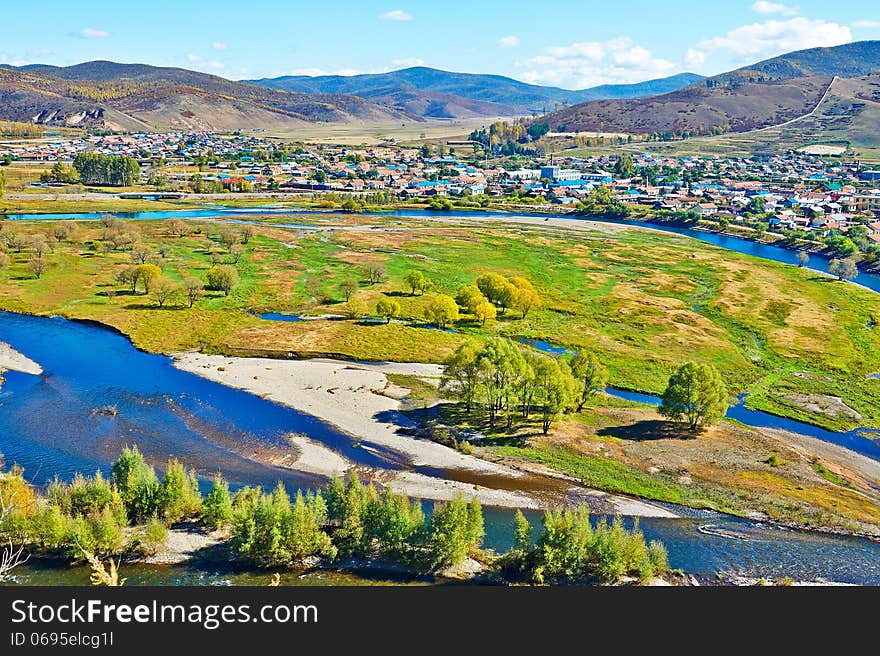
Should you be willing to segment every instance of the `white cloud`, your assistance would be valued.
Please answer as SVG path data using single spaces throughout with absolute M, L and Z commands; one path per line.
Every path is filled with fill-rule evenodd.
M 686 67 L 693 69 L 698 69 L 705 63 L 706 57 L 706 53 L 701 50 L 693 48 L 689 48 L 686 52 L 684 60 Z
M 504 49 L 517 47 L 520 43 L 520 38 L 514 35 L 510 35 L 501 38 L 498 42 L 498 46 Z
M 399 59 L 395 59 L 391 61 L 391 65 L 393 69 L 397 69 L 417 67 L 423 66 L 425 64 L 424 60 L 417 58 L 401 58 Z
M 224 42 L 220 42 L 218 41 L 213 43 L 212 44 L 212 49 L 216 51 L 223 51 L 228 49 L 228 44 Z
M 382 20 L 391 21 L 404 21 L 404 22 L 413 20 L 413 16 L 409 13 L 399 9 L 396 9 L 382 14 L 378 17 Z
M 758 0 L 751 6 L 752 12 L 763 14 L 775 14 L 777 13 L 790 16 L 797 15 L 798 11 L 794 8 L 783 4 L 762 0 Z
M 727 51 L 733 54 L 735 59 L 742 63 L 751 63 L 790 52 L 815 47 L 831 47 L 851 42 L 853 38 L 849 27 L 822 20 L 798 17 L 782 21 L 775 20 L 738 27 L 730 31 L 725 35 L 702 41 L 696 46 L 707 54 L 717 51 Z
M 190 53 L 188 53 L 186 57 L 189 62 L 194 63 L 200 62 L 204 59 L 202 57 L 196 54 Z
M 203 67 L 212 70 L 219 71 L 225 69 L 225 64 L 219 61 L 215 60 L 210 60 L 212 61 L 207 61 L 202 64 Z
M 79 37 L 86 39 L 102 39 L 110 37 L 110 33 L 104 30 L 97 29 L 89 27 L 87 27 L 79 32 Z
M 867 29 L 880 27 L 880 21 L 868 20 L 857 20 L 852 25 L 853 28 L 862 29 Z
M 516 63 L 519 67 L 525 69 L 519 77 L 528 83 L 558 86 L 566 88 L 584 88 L 605 84 L 630 83 L 668 76 L 678 71 L 680 67 L 672 62 L 654 56 L 650 50 L 635 43 L 629 37 L 621 37 L 603 42 L 579 42 L 564 46 L 547 47 L 544 54 Z

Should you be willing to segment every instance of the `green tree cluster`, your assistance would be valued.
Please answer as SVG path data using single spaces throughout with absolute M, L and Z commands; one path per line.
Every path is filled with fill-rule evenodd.
M 586 507 L 576 509 L 552 510 L 545 513 L 543 520 L 543 533 L 533 545 L 531 539 L 531 527 L 520 513 L 515 519 L 516 546 L 506 557 L 505 566 L 537 583 L 598 581 L 604 583 L 616 583 L 628 575 L 643 582 L 668 572 L 668 563 L 665 549 L 661 543 L 654 541 L 649 544 L 637 524 L 628 531 L 619 516 L 609 524 L 606 519 L 593 525 Z
M 115 156 L 92 153 L 80 153 L 74 160 L 73 165 L 77 172 L 82 183 L 89 185 L 110 186 L 129 186 L 136 183 L 140 174 L 140 168 L 136 160 L 127 156 Z
M 463 402 L 468 413 L 478 406 L 485 409 L 491 427 L 495 427 L 500 417 L 505 417 L 507 429 L 512 429 L 516 418 L 528 419 L 535 414 L 539 416 L 544 433 L 548 434 L 552 424 L 564 413 L 575 408 L 579 397 L 580 385 L 566 360 L 544 356 L 522 348 L 509 339 L 492 337 L 480 350 L 470 343 L 461 345 L 446 361 L 442 386 L 454 394 Z

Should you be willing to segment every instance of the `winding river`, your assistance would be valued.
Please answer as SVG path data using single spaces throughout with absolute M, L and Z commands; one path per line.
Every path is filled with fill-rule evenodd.
M 0 312 L 0 339 L 43 366 L 41 377 L 9 372 L 0 393 L 0 450 L 8 464 L 21 463 L 31 481 L 44 484 L 57 475 L 68 480 L 77 472 L 106 471 L 123 446 L 136 441 L 151 461 L 161 462 L 173 454 L 206 477 L 220 470 L 234 485 L 255 484 L 270 486 L 281 480 L 291 489 L 316 486 L 323 481 L 313 476 L 263 464 L 251 457 L 256 453 L 281 453 L 286 447 L 283 435 L 293 432 L 303 433 L 362 465 L 390 469 L 406 467 L 390 453 L 355 448 L 349 438 L 316 418 L 175 369 L 170 358 L 137 351 L 125 337 L 104 328 L 55 318 L 38 318 Z M 661 539 L 668 548 L 671 566 L 710 580 L 719 572 L 742 575 L 880 585 L 880 543 L 866 539 L 790 530 L 708 512 L 676 508 L 682 519 L 643 519 L 640 524 L 648 539 Z M 163 567 L 140 566 L 127 573 L 132 584 L 222 585 L 260 582 L 262 574 L 187 566 Z M 20 582 L 35 584 L 84 584 L 88 574 L 79 570 L 61 570 L 35 563 L 16 572 Z M 692 230 L 696 239 L 777 261 L 793 261 L 794 254 L 781 249 Z M 512 544 L 512 513 L 486 508 L 487 546 L 502 551 Z M 210 210 L 140 213 L 126 219 L 205 218 L 237 214 L 292 213 L 288 211 L 247 209 L 224 212 Z M 323 585 L 356 584 L 375 580 L 342 574 L 316 573 L 300 579 L 304 584 Z M 42 215 L 18 219 L 91 219 L 101 215 Z M 880 276 L 865 273 L 859 282 L 880 291 Z M 435 215 L 428 212 L 404 212 L 404 216 Z M 112 407 L 119 411 L 114 418 L 101 410 Z M 864 452 L 855 442 L 842 445 Z M 687 235 L 686 228 L 667 230 Z M 533 513 L 530 517 L 536 525 L 540 518 Z

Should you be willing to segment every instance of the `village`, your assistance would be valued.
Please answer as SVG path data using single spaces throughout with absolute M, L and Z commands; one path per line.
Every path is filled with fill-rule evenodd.
M 599 187 L 607 188 L 619 207 L 654 210 L 654 215 L 697 218 L 722 225 L 741 224 L 762 231 L 797 231 L 801 238 L 813 239 L 847 232 L 857 226 L 861 251 L 880 243 L 880 172 L 852 161 L 797 152 L 752 158 L 708 158 L 656 156 L 649 153 L 585 155 L 581 152 L 506 156 L 475 141 L 451 141 L 408 146 L 392 142 L 363 147 L 296 144 L 239 132 L 233 134 L 175 132 L 158 134 L 118 134 L 0 143 L 0 162 L 31 166 L 36 171 L 48 171 L 57 161 L 69 163 L 81 152 L 134 158 L 141 166 L 141 183 L 157 193 L 231 193 L 348 194 L 352 199 L 367 196 L 389 202 L 446 202 L 448 210 L 454 201 L 485 207 L 503 202 L 514 209 L 569 211 L 582 210 Z M 42 181 L 31 181 L 28 191 L 59 185 L 44 173 Z

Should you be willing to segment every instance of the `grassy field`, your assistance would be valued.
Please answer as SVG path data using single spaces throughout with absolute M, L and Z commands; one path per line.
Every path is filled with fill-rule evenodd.
M 279 129 L 259 130 L 254 134 L 261 137 L 280 138 L 295 142 L 320 143 L 355 145 L 365 144 L 376 145 L 389 138 L 393 138 L 402 143 L 413 143 L 425 140 L 460 138 L 495 121 L 513 120 L 508 117 L 489 118 L 483 117 L 466 119 L 430 119 L 423 121 L 409 120 L 398 122 L 347 123 L 343 124 L 319 123 L 298 126 L 288 129 Z
M 166 352 L 193 348 L 233 354 L 298 355 L 333 355 L 352 359 L 439 362 L 463 341 L 495 334 L 542 339 L 574 349 L 589 349 L 599 353 L 616 387 L 661 393 L 672 370 L 689 359 L 712 363 L 720 369 L 732 393 L 750 392 L 753 406 L 834 428 L 851 428 L 858 424 L 880 427 L 880 382 L 866 377 L 880 370 L 880 333 L 866 327 L 880 316 L 880 296 L 854 285 L 836 282 L 801 269 L 732 253 L 682 237 L 632 229 L 588 232 L 472 221 L 465 225 L 389 217 L 327 215 L 306 220 L 334 230 L 288 230 L 261 222 L 237 266 L 242 281 L 229 297 L 213 292 L 191 310 L 179 304 L 160 310 L 149 296 L 130 294 L 115 282 L 115 272 L 132 262 L 129 253 L 99 249 L 103 228 L 99 222 L 79 222 L 74 243 L 62 243 L 46 256 L 50 269 L 36 281 L 27 268 L 31 253 L 10 252 L 11 265 L 0 271 L 0 308 L 18 311 L 57 314 L 101 321 L 124 331 L 143 349 Z M 543 307 L 523 319 L 514 311 L 483 327 L 465 315 L 452 333 L 418 327 L 433 293 L 452 293 L 488 271 L 528 277 L 542 294 Z M 152 252 L 164 251 L 163 274 L 178 282 L 189 276 L 202 277 L 214 261 L 231 261 L 218 239 L 220 223 L 191 223 L 198 231 L 184 238 L 170 237 L 163 222 L 128 222 L 128 226 Z M 401 320 L 384 326 L 355 321 L 268 322 L 253 315 L 268 311 L 317 315 L 345 313 L 340 285 L 348 279 L 359 283 L 358 297 L 370 307 L 390 295 L 402 305 Z M 808 412 L 787 396 L 796 393 L 839 397 L 862 416 L 862 420 Z M 421 270 L 434 284 L 426 296 L 411 296 L 402 281 L 409 270 Z M 2 231 L 29 235 L 51 231 L 53 224 L 6 222 Z M 369 285 L 364 272 L 370 265 L 381 265 L 387 272 L 379 284 Z M 293 215 L 282 220 L 300 224 L 307 221 Z
M 650 409 L 602 407 L 590 409 L 583 415 L 557 425 L 546 438 L 527 428 L 516 435 L 491 435 L 484 452 L 506 460 L 533 462 L 573 476 L 593 488 L 698 508 L 703 508 L 743 516 L 759 511 L 774 520 L 808 526 L 880 534 L 880 501 L 875 488 L 853 473 L 832 464 L 810 459 L 757 432 L 727 421 L 697 437 L 679 434 Z

